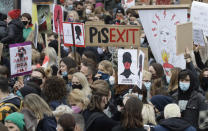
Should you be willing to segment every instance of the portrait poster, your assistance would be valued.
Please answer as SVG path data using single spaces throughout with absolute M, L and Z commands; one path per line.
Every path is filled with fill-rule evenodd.
M 12 44 L 9 45 L 10 57 L 10 61 L 11 75 L 12 77 L 16 76 L 20 76 L 28 74 L 32 72 L 32 65 L 31 67 L 32 61 L 31 62 L 32 54 L 32 49 L 31 42 L 26 42 L 22 43 Z
M 193 29 L 193 40 L 195 45 L 205 46 L 205 41 L 204 37 L 203 30 L 199 30 L 195 29 L 194 31 Z
M 137 77 L 138 79 L 137 70 L 137 57 L 138 59 L 137 53 L 137 49 L 118 49 L 118 84 L 126 84 L 128 85 L 137 84 Z
M 42 33 L 46 33 L 51 31 L 51 19 L 50 6 L 48 5 L 37 5 L 38 22 L 39 26 L 39 32 Z
M 155 58 L 158 63 L 162 64 L 165 71 L 171 69 L 169 68 L 178 67 L 185 68 L 185 61 L 183 55 L 176 56 L 176 25 L 182 23 L 186 23 L 187 21 L 187 9 L 150 9 L 148 10 L 140 10 L 138 11 L 142 25 L 143 25 L 144 31 L 147 37 L 150 47 Z
M 64 45 L 67 46 L 71 46 L 75 45 L 77 47 L 85 47 L 85 39 L 84 24 L 82 23 L 75 23 L 67 22 L 63 22 L 63 33 Z
M 63 11 L 63 7 L 59 5 L 53 4 L 53 32 L 54 32 L 58 33 L 62 35 L 63 33 L 63 20 L 64 22 L 63 17 L 63 13 L 64 15 Z
M 32 16 L 32 1 L 30 0 L 21 0 L 21 14 L 28 13 Z
M 193 28 L 195 31 L 195 29 L 199 30 L 203 30 L 204 35 L 207 36 L 208 36 L 208 24 L 207 26 L 208 20 L 208 4 L 200 2 L 194 1 L 193 1 L 191 9 L 191 17 L 190 19 L 193 24 Z
M 124 0 L 122 6 L 123 4 L 124 9 L 127 9 L 132 7 L 135 6 L 135 0 Z
M 138 69 L 138 73 L 136 74 L 138 74 L 137 85 L 141 90 L 142 88 L 142 80 L 143 76 L 144 64 L 145 55 L 143 51 L 141 50 L 139 51 L 138 60 L 138 67 L 137 65 Z

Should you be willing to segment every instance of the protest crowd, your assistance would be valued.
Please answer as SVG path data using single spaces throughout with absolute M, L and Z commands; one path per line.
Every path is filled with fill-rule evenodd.
M 172 14 L 177 8 L 173 8 L 172 12 L 168 12 L 167 5 L 176 7 L 180 5 L 180 1 L 160 0 L 152 0 L 148 1 L 142 0 L 56 0 L 51 2 L 51 0 L 30 0 L 32 4 L 31 9 L 35 5 L 36 13 L 25 12 L 24 7 L 10 10 L 5 14 L 0 11 L 0 131 L 208 131 L 208 63 L 206 53 L 207 47 L 206 32 L 202 33 L 204 42 L 204 46 L 199 43 L 194 42 L 191 33 L 191 43 L 187 42 L 185 38 L 186 31 L 182 31 L 180 36 L 184 37 L 185 45 L 180 55 L 176 54 L 178 40 L 176 37 L 179 31 L 175 29 L 177 24 L 189 21 L 191 16 L 194 20 L 202 19 L 203 16 L 198 16 L 194 19 L 190 11 L 185 11 L 186 7 L 178 13 Z M 137 7 L 141 8 L 159 6 L 162 13 L 156 13 L 150 16 L 151 9 L 145 14 L 146 9 L 140 11 Z M 172 27 L 171 22 L 164 24 L 169 17 L 174 23 Z M 193 20 L 193 28 L 195 28 L 195 24 Z M 182 21 L 174 21 L 178 19 Z

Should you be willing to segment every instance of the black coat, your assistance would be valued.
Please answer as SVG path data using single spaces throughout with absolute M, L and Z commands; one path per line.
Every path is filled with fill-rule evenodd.
M 20 43 L 24 41 L 23 34 L 23 30 L 24 26 L 22 22 L 18 19 L 13 19 L 8 25 L 7 31 L 8 33 L 6 37 L 2 38 L 1 42 L 5 44 L 9 44 Z
M 6 36 L 7 36 L 7 23 L 4 21 L 0 21 L 0 40 Z
M 38 122 L 40 123 L 38 123 L 36 131 L 56 131 L 57 123 L 55 117 L 49 117 L 45 115 L 43 119 Z
M 130 128 L 126 129 L 120 126 L 117 126 L 113 128 L 112 131 L 146 131 L 143 127 L 141 128 Z
M 117 122 L 111 119 L 106 115 L 102 112 L 99 113 L 102 113 L 102 116 L 96 119 L 95 120 L 90 127 L 85 131 L 111 131 L 113 127 L 119 124 L 119 122 Z M 95 112 L 97 111 L 92 111 L 86 110 L 83 112 L 83 116 L 85 120 L 85 123 L 87 123 L 88 118 Z

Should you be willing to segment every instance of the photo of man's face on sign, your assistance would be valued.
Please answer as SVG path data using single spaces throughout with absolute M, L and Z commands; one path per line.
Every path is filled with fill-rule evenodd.
M 118 83 L 121 84 L 136 84 L 136 76 L 137 78 L 136 72 L 133 71 L 137 71 L 137 50 L 133 49 L 119 49 L 118 52 Z

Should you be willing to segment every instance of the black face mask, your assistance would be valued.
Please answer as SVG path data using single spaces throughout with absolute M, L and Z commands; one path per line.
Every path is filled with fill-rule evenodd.
M 207 91 L 208 87 L 208 77 L 203 77 L 202 79 L 202 83 L 201 84 L 204 91 Z
M 28 23 L 28 21 L 22 21 L 22 23 L 26 26 Z
M 83 13 L 83 12 L 84 11 L 80 10 L 78 11 L 77 12 L 80 17 L 81 17 Z
M 73 84 L 72 87 L 72 89 L 80 89 L 81 90 L 83 88 L 81 84 L 77 85 Z
M 40 86 L 42 83 L 42 79 L 35 77 L 31 77 L 30 80 L 30 82 L 33 82 Z

